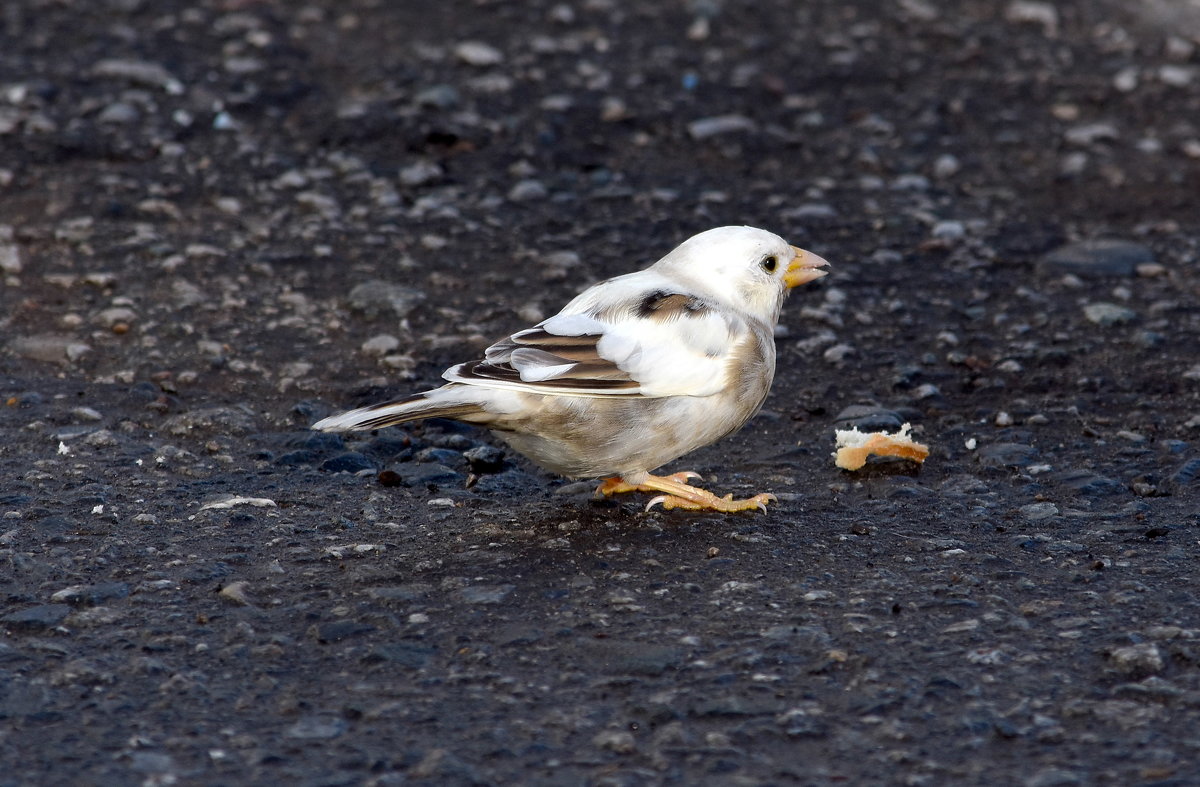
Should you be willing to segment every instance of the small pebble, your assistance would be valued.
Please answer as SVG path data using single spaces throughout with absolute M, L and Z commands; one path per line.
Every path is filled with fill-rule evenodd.
M 350 308 L 361 313 L 368 319 L 377 319 L 385 316 L 403 319 L 427 298 L 423 290 L 395 283 L 377 280 L 370 280 L 357 285 L 348 294 L 347 301 Z
M 1120 134 L 1115 125 L 1107 121 L 1098 121 L 1072 127 L 1066 131 L 1064 135 L 1067 142 L 1080 147 L 1088 147 L 1102 141 L 1115 141 L 1120 139 Z
M 546 187 L 541 181 L 534 179 L 527 179 L 518 182 L 511 188 L 507 195 L 509 200 L 516 202 L 526 202 L 545 199 L 549 193 Z
M 940 179 L 948 178 L 957 174 L 961 170 L 961 165 L 958 159 L 954 156 L 950 154 L 943 154 L 934 161 L 933 172 L 934 176 Z
M 389 334 L 378 334 L 365 341 L 361 346 L 361 350 L 364 354 L 377 357 L 386 355 L 398 349 L 401 343 L 397 337 Z
M 853 427 L 863 432 L 887 431 L 892 432 L 899 430 L 906 420 L 901 414 L 885 408 L 865 405 L 849 405 L 842 410 L 834 417 L 835 427 L 845 430 Z
M 1106 302 L 1098 302 L 1084 306 L 1084 313 L 1088 321 L 1101 326 L 1108 327 L 1119 324 L 1130 322 L 1136 319 L 1138 315 L 1135 311 L 1129 308 Z
M 596 747 L 620 754 L 634 754 L 637 750 L 635 738 L 628 730 L 603 730 L 594 736 L 593 743 Z
M 503 62 L 504 57 L 500 50 L 486 43 L 475 41 L 466 41 L 455 46 L 454 51 L 455 57 L 466 64 L 478 67 L 492 66 Z
M 705 140 L 718 136 L 741 132 L 756 132 L 758 127 L 754 121 L 742 115 L 731 114 L 698 119 L 689 123 L 687 128 L 689 136 L 694 140 L 699 141 Z
M 1155 256 L 1152 250 L 1140 243 L 1121 240 L 1094 240 L 1075 243 L 1060 247 L 1044 255 L 1038 265 L 1047 272 L 1068 273 L 1085 278 L 1108 277 L 1130 277 L 1139 265 L 1155 263 Z
M 828 362 L 839 365 L 843 364 L 849 357 L 856 355 L 856 349 L 849 344 L 839 343 L 825 350 L 822 357 Z
M 1055 504 L 1048 502 L 1043 502 L 1025 505 L 1020 508 L 1020 513 L 1022 517 L 1031 522 L 1041 522 L 1052 518 L 1056 516 L 1060 513 L 1058 508 Z
M 1117 670 L 1127 675 L 1142 677 L 1160 672 L 1165 665 L 1160 651 L 1155 643 L 1140 643 L 1117 648 L 1110 652 L 1109 660 Z
M 966 234 L 966 229 L 964 224 L 959 221 L 941 221 L 933 226 L 931 233 L 932 237 L 942 240 L 952 241 L 961 240 Z
M 401 169 L 398 176 L 400 181 L 403 185 L 414 187 L 428 184 L 442 177 L 443 171 L 439 164 L 426 160 L 422 160 Z
M 6 274 L 13 275 L 19 274 L 23 268 L 22 256 L 19 248 L 16 244 L 4 242 L 0 242 L 0 271 Z
M 1196 69 L 1189 66 L 1185 66 L 1168 64 L 1160 67 L 1158 71 L 1158 77 L 1160 81 L 1167 85 L 1175 87 L 1186 87 L 1192 84 L 1196 76 Z
M 1058 11 L 1054 4 L 1035 0 L 1014 0 L 1006 8 L 1004 14 L 1006 21 L 1018 24 L 1033 24 L 1041 27 L 1044 35 L 1053 38 L 1058 34 L 1059 24 L 1059 16 Z
M 985 466 L 992 467 L 1023 467 L 1032 464 L 1039 453 L 1033 446 L 1016 443 L 997 443 L 984 446 L 977 453 L 978 461 Z

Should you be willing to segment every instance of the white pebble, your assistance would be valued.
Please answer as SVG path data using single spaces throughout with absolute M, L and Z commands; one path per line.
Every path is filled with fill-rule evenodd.
M 545 185 L 541 181 L 534 179 L 526 179 L 518 182 L 511 188 L 507 196 L 509 200 L 517 202 L 538 200 L 543 199 L 548 195 L 548 191 Z
M 23 267 L 19 246 L 9 243 L 0 243 L 0 270 L 7 274 L 19 274 Z
M 843 363 L 847 358 L 856 354 L 856 350 L 850 345 L 842 343 L 838 343 L 823 352 L 823 358 L 830 363 L 839 364 Z
M 960 240 L 965 236 L 966 232 L 965 226 L 961 221 L 947 220 L 945 221 L 940 221 L 933 226 L 931 233 L 933 237 L 943 240 Z
M 1005 20 L 1014 23 L 1027 23 L 1041 25 L 1044 36 L 1054 37 L 1058 34 L 1059 18 L 1058 11 L 1053 4 L 1046 2 L 1036 2 L 1032 0 L 1014 0 L 1005 11 Z
M 1137 68 L 1132 66 L 1123 69 L 1116 74 L 1113 79 L 1113 87 L 1120 92 L 1128 93 L 1136 89 L 1138 82 L 1139 72 Z
M 959 172 L 961 168 L 961 164 L 957 158 L 950 154 L 943 154 L 936 159 L 933 166 L 933 172 L 936 178 L 942 179 L 951 177 Z
M 388 334 L 379 334 L 368 339 L 361 346 L 362 352 L 367 355 L 379 357 L 384 356 L 396 350 L 400 347 L 400 340 L 395 336 Z
M 466 41 L 457 45 L 454 50 L 454 54 L 460 61 L 473 66 L 482 67 L 495 65 L 501 63 L 505 56 L 496 48 L 486 43 L 475 41 Z
M 916 399 L 921 400 L 928 399 L 940 395 L 940 389 L 935 385 L 931 383 L 925 383 L 925 384 L 918 386 L 914 393 Z
M 1159 80 L 1165 84 L 1175 87 L 1185 87 L 1189 85 L 1193 82 L 1196 72 L 1194 68 L 1185 66 L 1171 65 L 1164 65 L 1159 68 L 1158 74 Z
M 757 130 L 757 124 L 749 118 L 741 115 L 731 114 L 697 119 L 688 124 L 688 133 L 691 138 L 698 141 L 721 135 L 737 132 L 752 132 Z

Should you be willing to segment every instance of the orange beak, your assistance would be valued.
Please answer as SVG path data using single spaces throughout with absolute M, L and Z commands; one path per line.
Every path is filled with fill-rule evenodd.
M 786 270 L 783 280 L 785 284 L 789 289 L 815 280 L 826 275 L 829 271 L 820 269 L 828 265 L 828 262 L 820 256 L 796 247 L 792 247 L 797 254 Z

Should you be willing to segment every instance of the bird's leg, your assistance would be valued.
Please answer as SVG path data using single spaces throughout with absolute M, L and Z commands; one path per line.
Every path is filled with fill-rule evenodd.
M 603 480 L 596 490 L 596 495 L 609 496 L 616 494 L 638 491 L 660 491 L 646 487 L 628 484 L 621 476 L 614 476 Z M 690 471 L 682 471 L 665 477 L 685 485 L 691 479 L 701 479 L 700 474 Z
M 667 493 L 655 497 L 646 505 L 646 511 L 660 503 L 665 510 L 680 508 L 687 510 L 710 510 L 722 512 L 734 512 L 757 509 L 766 510 L 766 503 L 776 500 L 775 496 L 768 493 L 760 494 L 744 500 L 734 500 L 731 494 L 721 498 L 710 492 L 686 483 L 692 478 L 700 478 L 697 473 L 684 472 L 662 477 L 649 475 L 638 485 L 629 484 L 619 477 L 606 479 L 597 490 L 600 494 L 609 495 L 621 492 L 635 491 Z

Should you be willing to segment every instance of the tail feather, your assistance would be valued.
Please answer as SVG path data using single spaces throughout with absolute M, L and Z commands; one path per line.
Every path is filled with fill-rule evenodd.
M 395 401 L 352 410 L 322 419 L 312 426 L 313 430 L 333 432 L 371 430 L 415 420 L 437 417 L 462 420 L 470 420 L 468 416 L 481 414 L 481 408 L 476 404 L 440 401 L 429 395 L 438 392 L 434 391 L 411 395 Z

